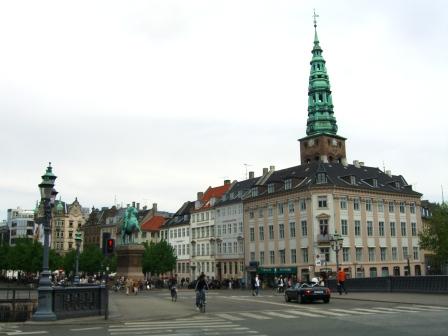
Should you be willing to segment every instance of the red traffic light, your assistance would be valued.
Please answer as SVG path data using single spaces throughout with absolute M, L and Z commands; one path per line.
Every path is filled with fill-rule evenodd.
M 107 242 L 106 247 L 107 245 L 107 253 L 113 253 L 114 251 L 115 240 L 113 239 L 108 239 Z

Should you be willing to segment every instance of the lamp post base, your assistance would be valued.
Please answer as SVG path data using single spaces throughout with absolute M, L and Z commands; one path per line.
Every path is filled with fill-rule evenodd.
M 35 313 L 33 314 L 32 319 L 34 321 L 52 321 L 57 320 L 57 316 L 54 313 L 52 308 L 53 300 L 53 289 L 50 287 L 38 287 L 38 307 Z

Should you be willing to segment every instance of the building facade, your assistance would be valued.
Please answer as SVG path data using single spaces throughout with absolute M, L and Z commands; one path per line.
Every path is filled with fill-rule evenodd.
M 6 222 L 9 230 L 9 244 L 14 245 L 17 238 L 34 238 L 35 220 L 35 210 L 28 210 L 18 207 L 15 209 L 7 209 L 7 218 Z

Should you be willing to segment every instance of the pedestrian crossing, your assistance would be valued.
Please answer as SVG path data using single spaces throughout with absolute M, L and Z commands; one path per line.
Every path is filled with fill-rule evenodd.
M 448 307 L 439 306 L 417 305 L 386 307 L 358 308 L 343 309 L 339 308 L 329 308 L 326 304 L 323 308 L 314 307 L 300 306 L 291 310 L 289 305 L 285 305 L 285 309 L 250 311 L 215 313 L 211 313 L 208 315 L 228 321 L 240 321 L 249 319 L 258 320 L 286 319 L 297 318 L 310 318 L 349 317 L 365 315 L 369 315 L 407 313 L 438 312 L 448 311 Z
M 235 336 L 242 335 L 267 336 L 247 327 L 241 326 L 223 318 L 211 317 L 196 317 L 185 319 L 180 319 L 160 321 L 144 322 L 127 322 L 122 324 L 109 326 L 108 331 L 111 336 L 132 335 L 164 336 L 179 335 L 185 336 L 206 335 L 212 336 L 230 335 Z

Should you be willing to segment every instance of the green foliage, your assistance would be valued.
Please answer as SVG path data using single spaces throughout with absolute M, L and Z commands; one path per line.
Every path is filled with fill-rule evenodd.
M 116 272 L 117 266 L 117 258 L 115 254 L 114 254 L 104 258 L 103 262 L 104 268 L 109 267 L 109 271 L 107 272 L 111 273 Z
M 429 220 L 429 225 L 423 228 L 423 231 L 420 235 L 420 244 L 421 248 L 425 249 L 434 253 L 435 260 L 442 261 L 448 261 L 448 204 L 437 204 L 430 209 L 432 216 Z
M 103 265 L 103 254 L 100 248 L 96 245 L 87 245 L 84 249 L 80 256 L 79 261 L 79 267 L 80 271 L 90 274 L 96 273 L 104 268 L 100 267 Z
M 67 275 L 68 275 L 75 272 L 76 254 L 76 250 L 71 249 L 67 254 L 66 253 L 63 259 L 63 265 L 62 267 Z
M 64 257 L 58 254 L 53 250 L 50 249 L 49 254 L 49 267 L 51 271 L 59 270 L 64 268 Z
M 10 265 L 9 254 L 10 247 L 9 245 L 4 243 L 0 243 L 0 270 L 5 270 L 10 269 Z
M 172 271 L 176 265 L 177 258 L 175 255 L 173 247 L 164 240 L 160 242 L 156 243 L 151 242 L 149 245 L 146 242 L 144 243 L 145 249 L 143 256 L 142 269 L 144 273 L 148 272 L 159 275 L 165 273 Z
M 8 255 L 9 263 L 9 268 L 13 270 L 19 270 L 23 271 L 27 273 L 36 273 L 42 269 L 42 264 L 43 248 L 40 242 L 32 239 L 26 238 L 17 238 L 14 246 L 10 247 Z

